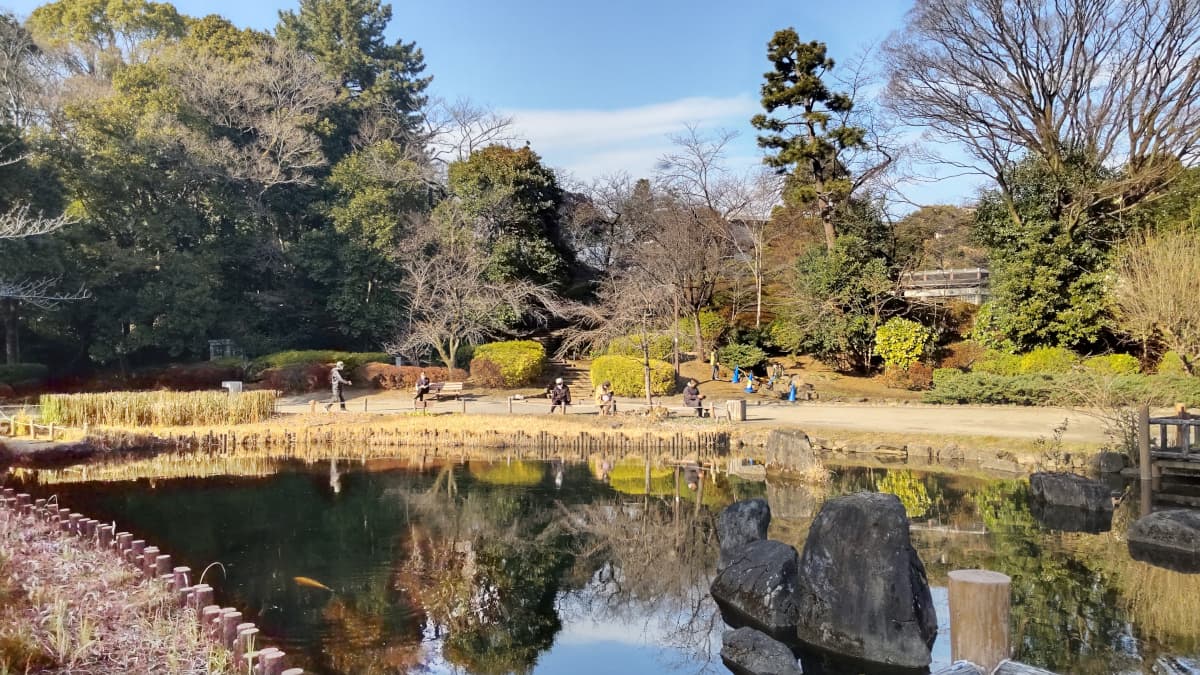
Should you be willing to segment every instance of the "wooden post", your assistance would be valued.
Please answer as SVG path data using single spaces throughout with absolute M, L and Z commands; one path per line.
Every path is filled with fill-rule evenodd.
M 275 648 L 268 648 L 260 651 L 260 663 L 262 671 L 262 675 L 281 675 L 283 670 L 283 661 L 285 653 Z
M 206 584 L 200 584 L 194 587 L 196 607 L 201 608 L 212 605 L 213 600 L 213 588 Z
M 220 606 L 210 604 L 202 606 L 199 613 L 199 622 L 202 630 L 202 634 L 211 636 L 211 627 L 216 619 L 217 620 L 221 612 Z
M 132 541 L 132 534 L 127 532 L 121 532 L 116 535 L 116 549 L 124 556 L 129 549 Z
M 146 541 L 139 539 L 135 539 L 130 542 L 130 546 L 127 553 L 127 560 L 135 564 L 142 559 L 143 554 L 146 547 Z
M 314 414 L 316 413 L 316 409 L 317 401 L 315 400 L 311 400 L 310 403 L 309 408 L 309 412 L 310 414 Z
M 1152 462 L 1150 450 L 1149 404 L 1143 404 L 1138 410 L 1138 439 L 1139 461 L 1139 478 L 1146 482 L 1152 478 Z
M 155 576 L 161 577 L 165 575 L 172 575 L 172 580 L 173 578 L 172 571 L 173 567 L 171 563 L 171 556 L 169 555 L 160 554 L 155 557 Z
M 104 525 L 99 528 L 98 533 L 98 542 L 101 548 L 110 548 L 113 540 L 113 527 L 109 525 Z
M 368 398 L 364 396 L 363 401 L 363 413 L 368 412 Z
M 1010 578 L 1004 574 L 983 570 L 957 570 L 949 573 L 949 596 L 951 635 L 951 661 L 966 660 L 976 664 L 988 673 L 993 672 L 1000 663 L 1010 657 Z
M 140 565 L 147 577 L 153 577 L 155 574 L 155 564 L 160 551 L 156 546 L 146 546 L 143 550 L 142 560 Z
M 221 643 L 228 649 L 233 650 L 237 636 L 237 626 L 242 623 L 242 614 L 237 611 L 223 611 L 221 617 Z
M 178 566 L 173 568 L 173 587 L 178 590 L 186 588 L 190 586 L 190 580 L 191 568 L 186 566 Z
M 508 408 L 508 413 L 510 416 L 513 412 L 513 399 L 510 395 L 507 400 Z
M 234 663 L 242 663 L 245 654 L 254 651 L 255 643 L 255 636 L 260 632 L 253 623 L 243 623 L 238 625 L 238 632 L 234 649 Z

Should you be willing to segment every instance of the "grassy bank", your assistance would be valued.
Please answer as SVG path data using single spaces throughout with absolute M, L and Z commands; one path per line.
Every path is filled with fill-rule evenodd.
M 0 515 L 0 634 L 0 673 L 160 673 L 215 674 L 232 673 L 225 651 L 198 636 L 195 621 L 176 607 L 164 585 L 149 582 L 110 552 L 90 547 L 33 518 L 6 511 Z

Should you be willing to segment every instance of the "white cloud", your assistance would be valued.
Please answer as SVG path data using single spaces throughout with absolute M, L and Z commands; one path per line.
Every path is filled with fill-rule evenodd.
M 527 140 L 548 164 L 565 170 L 576 178 L 585 180 L 599 175 L 623 172 L 638 176 L 649 175 L 659 157 L 672 148 L 668 136 L 683 130 L 689 124 L 703 130 L 725 128 L 737 130 L 748 138 L 749 118 L 758 111 L 758 103 L 748 94 L 730 97 L 693 97 L 641 106 L 605 110 L 583 109 L 522 109 L 501 111 L 515 120 L 514 136 Z

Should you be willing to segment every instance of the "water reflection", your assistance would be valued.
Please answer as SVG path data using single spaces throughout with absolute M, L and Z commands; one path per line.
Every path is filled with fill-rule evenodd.
M 827 486 L 751 482 L 694 467 L 599 461 L 590 464 L 509 460 L 429 463 L 417 458 L 385 461 L 275 462 L 254 464 L 252 475 L 58 484 L 40 490 L 60 493 L 63 503 L 94 517 L 116 520 L 198 570 L 214 560 L 225 562 L 228 578 L 210 575 L 224 603 L 238 606 L 311 672 L 380 674 L 413 672 L 662 673 L 724 672 L 717 655 L 723 625 L 707 590 L 716 563 L 715 513 L 732 501 L 766 494 L 774 514 L 771 536 L 800 547 L 824 498 L 867 489 L 897 494 L 913 521 L 913 541 L 928 570 L 943 630 L 934 649 L 935 663 L 949 660 L 944 588 L 948 571 L 970 566 L 997 570 L 1013 577 L 1013 628 L 1019 660 L 1062 672 L 1107 672 L 1140 668 L 1161 655 L 1193 656 L 1200 652 L 1200 579 L 1131 559 L 1121 536 L 1140 510 L 1133 495 L 1117 508 L 1110 533 L 1069 532 L 1047 527 L 1029 507 L 1027 482 L 929 474 L 903 469 L 837 469 Z M 333 589 L 295 583 L 305 576 Z

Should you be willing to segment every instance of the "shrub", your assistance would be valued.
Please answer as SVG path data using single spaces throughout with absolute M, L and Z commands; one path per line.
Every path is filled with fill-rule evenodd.
M 623 356 L 641 359 L 643 357 L 642 338 L 640 334 L 619 337 L 613 340 L 608 344 L 605 350 L 605 355 Z M 655 332 L 647 336 L 649 355 L 651 359 L 664 360 L 671 358 L 674 350 L 674 340 L 672 334 Z M 682 339 L 690 333 L 681 333 L 681 350 L 685 348 Z
M 934 389 L 923 396 L 924 401 L 930 403 L 970 403 L 1040 405 L 1053 403 L 1058 391 L 1052 376 L 1043 374 L 1007 376 L 988 373 L 973 372 L 958 374 L 950 377 L 936 376 Z
M 733 343 L 718 350 L 718 358 L 721 364 L 729 368 L 737 367 L 743 370 L 752 369 L 767 361 L 767 354 L 760 348 L 751 344 Z
M 537 380 L 542 374 L 546 361 L 546 353 L 543 344 L 530 340 L 491 343 L 478 346 L 470 366 L 472 376 L 478 384 L 491 387 L 501 386 L 516 387 L 527 385 Z M 500 376 L 497 384 L 494 370 L 488 365 L 494 365 L 499 371 Z
M 329 377 L 330 369 L 327 365 L 309 363 L 267 369 L 260 372 L 257 376 L 257 384 L 259 388 L 291 393 L 298 393 L 315 391 L 330 387 Z
M 970 370 L 977 361 L 982 358 L 985 352 L 984 348 L 976 342 L 968 340 L 960 342 L 950 343 L 943 348 L 943 355 L 941 359 L 940 366 L 944 368 L 954 368 L 965 371 Z
M 645 394 L 643 360 L 624 356 L 607 355 L 596 358 L 591 364 L 590 377 L 593 385 L 606 381 L 611 382 L 614 393 L 621 396 L 640 396 Z M 650 360 L 651 391 L 652 395 L 666 395 L 674 392 L 675 378 L 674 370 L 671 364 L 660 360 Z
M 467 372 L 460 369 L 450 371 L 442 367 L 397 366 L 380 363 L 368 363 L 360 368 L 349 378 L 379 389 L 396 390 L 411 389 L 422 371 L 432 382 L 463 381 L 467 379 Z M 323 386 L 328 386 L 327 376 Z M 327 375 L 327 371 L 323 371 Z
M 782 318 L 777 318 L 768 325 L 767 330 L 769 345 L 774 348 L 792 355 L 798 354 L 804 345 L 805 333 L 797 324 Z
M 215 362 L 201 362 L 189 364 L 174 364 L 163 367 L 143 369 L 135 372 L 126 384 L 129 389 L 165 389 L 177 391 L 188 391 L 220 388 L 222 382 L 232 380 L 243 380 L 244 372 L 240 364 L 234 365 Z
M 1108 354 L 1088 358 L 1083 361 L 1084 367 L 1091 371 L 1106 375 L 1135 375 L 1139 373 L 1140 367 L 1138 359 L 1128 354 Z
M 525 486 L 536 485 L 542 481 L 545 471 L 544 465 L 534 462 L 524 461 L 485 463 L 471 461 L 468 466 L 470 474 L 482 482 L 498 485 L 520 485 Z
M 1186 376 L 1189 374 L 1183 360 L 1177 351 L 1172 350 L 1166 352 L 1161 359 L 1155 372 L 1159 375 L 1176 376 Z
M 15 364 L 0 365 L 0 384 L 15 386 L 25 385 L 26 386 L 39 384 L 45 381 L 48 375 L 48 369 L 46 365 L 35 363 L 19 363 Z
M 888 369 L 885 373 L 885 378 L 889 386 L 916 391 L 923 391 L 931 389 L 933 385 L 933 368 L 926 364 L 917 362 L 904 369 L 893 367 Z
M 992 349 L 987 349 L 974 363 L 971 369 L 973 372 L 1007 376 L 1014 376 L 1021 373 L 1021 356 Z
M 938 368 L 933 370 L 932 375 L 932 386 L 935 388 L 939 387 L 950 380 L 961 376 L 965 374 L 963 371 L 956 368 Z
M 329 350 L 291 350 L 266 355 L 253 360 L 250 370 L 255 373 L 272 368 L 283 368 L 292 366 L 323 365 L 330 366 L 339 360 L 344 362 L 345 372 L 353 372 L 366 363 L 394 363 L 394 358 L 384 352 L 348 352 Z
M 875 351 L 883 360 L 886 366 L 905 371 L 913 364 L 920 360 L 931 337 L 930 331 L 917 322 L 899 317 L 894 317 L 878 328 L 875 334 Z
M 236 395 L 211 391 L 207 392 L 120 392 L 62 395 L 43 395 L 40 399 L 42 418 L 48 422 L 73 426 L 81 426 L 86 423 L 108 426 L 178 426 L 212 424 L 237 424 L 261 422 L 273 416 L 276 396 L 274 391 L 249 391 Z
M 1021 355 L 1020 372 L 1027 374 L 1061 374 L 1071 372 L 1080 362 L 1079 356 L 1070 350 L 1060 347 L 1040 347 Z
M 709 309 L 702 309 L 699 314 L 700 332 L 706 346 L 710 348 L 720 340 L 728 328 L 728 323 L 724 316 L 717 312 Z M 687 336 L 687 343 L 691 349 L 694 349 L 694 327 L 690 318 L 680 320 L 680 333 Z

